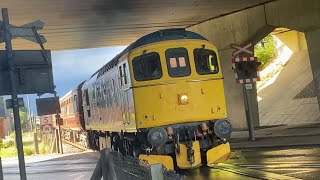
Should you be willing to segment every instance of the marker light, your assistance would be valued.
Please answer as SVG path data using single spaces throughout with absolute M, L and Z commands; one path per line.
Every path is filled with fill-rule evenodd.
M 183 94 L 185 95 L 179 95 L 179 103 L 180 105 L 184 105 L 189 104 L 189 100 L 187 95 Z
M 201 126 L 201 128 L 203 132 L 208 131 L 208 129 L 209 129 L 207 124 L 206 123 L 202 123 Z
M 173 128 L 169 126 L 167 129 L 167 133 L 170 137 L 171 136 L 175 133 L 174 132 Z

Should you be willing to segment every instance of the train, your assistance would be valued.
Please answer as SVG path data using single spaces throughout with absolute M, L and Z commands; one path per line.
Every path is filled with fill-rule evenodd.
M 79 143 L 88 148 L 95 150 L 110 148 L 127 156 L 134 156 L 147 161 L 151 164 L 161 163 L 169 169 L 187 169 L 196 168 L 204 164 L 211 166 L 226 161 L 231 155 L 229 140 L 232 132 L 232 127 L 227 115 L 226 103 L 224 92 L 223 76 L 217 48 L 203 36 L 185 29 L 165 29 L 151 33 L 140 38 L 108 62 L 91 76 L 60 99 L 61 113 L 61 128 L 64 139 Z

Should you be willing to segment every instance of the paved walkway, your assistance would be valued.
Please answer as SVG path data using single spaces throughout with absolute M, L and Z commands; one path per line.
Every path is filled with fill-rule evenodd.
M 264 126 L 285 124 L 289 124 L 314 123 L 319 122 L 320 114 L 318 106 L 316 97 L 311 97 L 305 98 L 295 99 L 296 95 L 300 93 L 311 83 L 313 79 L 308 53 L 306 50 L 293 54 L 288 62 L 278 74 L 277 74 L 262 86 L 258 91 L 259 108 L 260 120 L 260 125 Z
M 95 152 L 82 152 L 84 153 L 68 154 L 60 155 L 62 154 L 56 154 L 41 156 L 30 156 L 26 157 L 27 180 L 62 180 L 85 180 L 90 178 L 98 161 L 99 153 Z M 19 173 L 18 162 L 17 158 L 6 158 L 2 159 L 4 178 L 6 180 L 16 180 L 20 178 Z
M 251 142 L 249 139 L 249 135 L 248 131 L 236 131 L 232 133 L 231 141 L 231 145 L 232 149 L 252 148 L 269 147 L 279 147 L 298 146 L 305 145 L 316 146 L 320 146 L 320 123 L 316 124 L 306 124 L 286 126 L 278 126 L 261 128 L 255 130 L 255 134 L 256 140 Z

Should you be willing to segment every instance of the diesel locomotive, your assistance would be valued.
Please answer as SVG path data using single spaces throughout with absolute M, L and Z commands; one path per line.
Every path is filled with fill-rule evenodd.
M 226 106 L 222 73 L 217 48 L 210 42 L 199 34 L 182 29 L 166 29 L 149 34 L 137 40 L 97 71 L 87 80 L 82 83 L 63 98 L 61 100 L 63 127 L 66 136 L 71 140 L 81 142 L 85 146 L 98 150 L 108 147 L 125 155 L 134 156 L 146 160 L 150 163 L 161 163 L 170 169 L 178 168 L 183 169 L 195 168 L 205 164 L 210 166 L 227 160 L 230 156 L 230 149 L 229 140 L 232 129 L 226 111 Z

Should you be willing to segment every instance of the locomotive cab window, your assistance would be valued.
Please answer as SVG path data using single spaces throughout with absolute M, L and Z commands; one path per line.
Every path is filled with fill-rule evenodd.
M 135 57 L 132 62 L 133 65 L 134 77 L 136 80 L 137 81 L 143 81 L 159 79 L 162 77 L 162 71 L 159 53 L 153 52 L 151 53 L 150 53 Z
M 187 49 L 183 48 L 174 48 L 172 49 L 167 49 L 165 55 L 166 53 L 166 58 L 168 70 L 169 75 L 172 77 L 182 77 L 190 75 L 191 72 Z
M 194 50 L 194 57 L 196 68 L 197 73 L 201 75 L 208 74 L 215 74 L 219 72 L 218 62 L 216 53 L 214 51 L 202 48 L 200 48 Z

